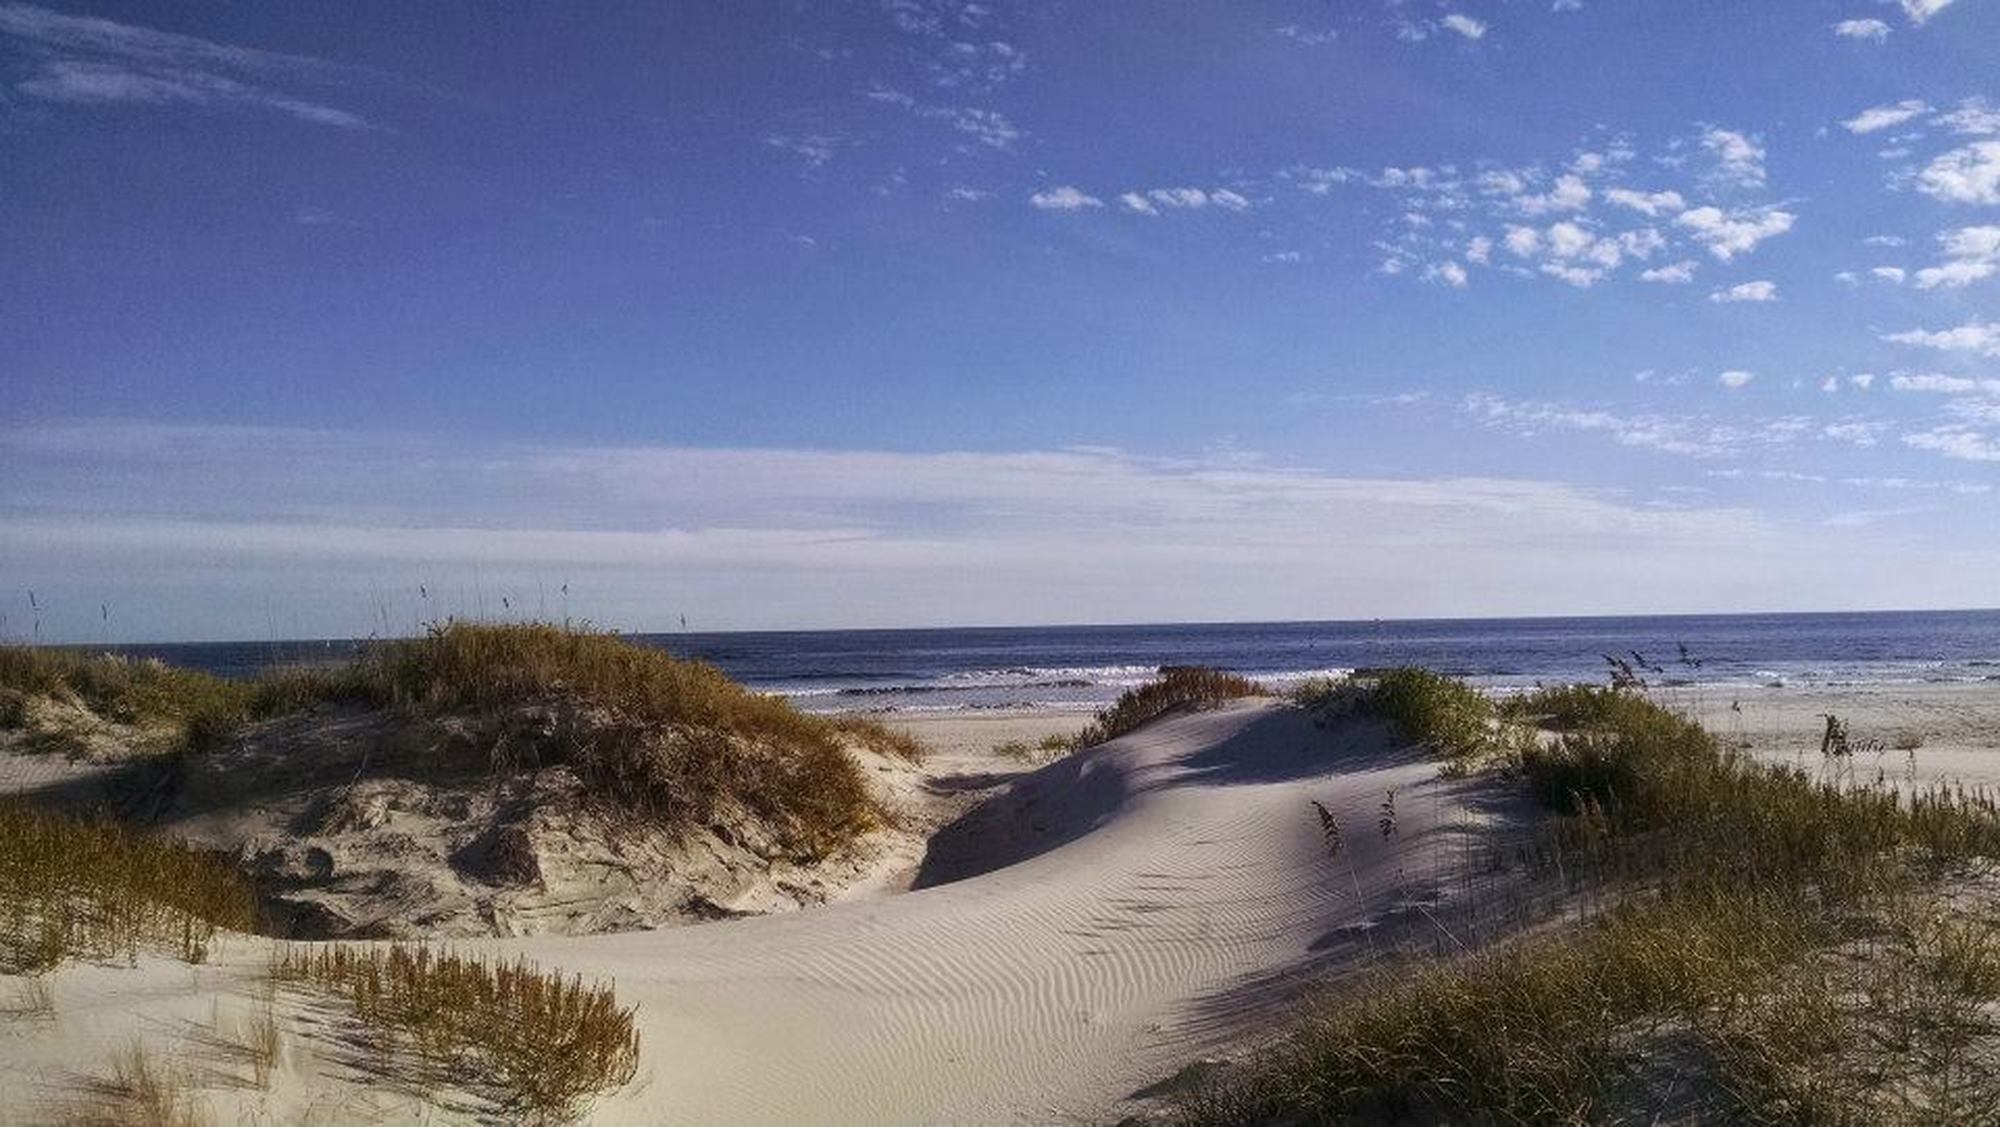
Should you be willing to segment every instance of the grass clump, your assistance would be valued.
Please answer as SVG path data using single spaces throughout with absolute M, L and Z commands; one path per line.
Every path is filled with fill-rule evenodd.
M 208 750 L 246 722 L 302 709 L 322 701 L 353 696 L 359 689 L 336 671 L 302 669 L 278 671 L 253 680 L 233 680 L 172 666 L 154 659 L 134 660 L 115 655 L 39 647 L 0 646 L 0 729 L 20 730 L 31 726 L 36 698 L 71 704 L 98 719 L 134 730 L 123 734 L 136 745 L 126 749 L 178 754 Z M 75 733 L 61 727 L 32 733 L 22 749 L 61 752 L 84 751 L 89 744 Z
M 250 931 L 257 922 L 256 901 L 249 884 L 220 858 L 176 842 L 147 836 L 108 822 L 78 820 L 12 800 L 0 801 L 0 972 L 15 973 L 49 968 L 68 958 L 134 957 L 142 949 L 166 950 L 194 963 L 202 961 L 218 929 Z
M 496 625 L 450 622 L 434 628 L 424 637 L 378 644 L 344 675 L 347 691 L 381 705 L 433 711 L 500 712 L 526 705 L 554 705 L 559 718 L 554 731 L 518 753 L 570 765 L 608 805 L 674 831 L 709 823 L 729 805 L 745 809 L 769 825 L 786 848 L 803 857 L 819 856 L 878 824 L 881 816 L 845 743 L 852 740 L 907 757 L 922 755 L 917 742 L 863 718 L 830 719 L 802 713 L 781 699 L 750 692 L 707 663 L 683 660 L 605 633 L 542 624 Z
M 840 714 L 823 717 L 824 721 L 842 736 L 878 754 L 902 759 L 912 764 L 921 764 L 928 755 L 928 750 L 922 742 L 915 737 L 867 717 L 852 715 Z
M 289 950 L 278 970 L 279 978 L 326 990 L 350 1006 L 366 1040 L 380 1056 L 413 1055 L 423 1081 L 466 1084 L 494 1098 L 503 1109 L 541 1123 L 578 1117 L 593 1096 L 619 1088 L 635 1076 L 640 1045 L 633 1009 L 619 1006 L 610 987 L 540 971 L 525 962 L 493 963 L 418 946 L 364 947 L 335 946 Z
M 1448 760 L 1467 760 L 1495 747 L 1493 704 L 1485 696 L 1460 681 L 1414 667 L 1400 667 L 1379 673 L 1363 700 L 1362 711 L 1386 720 L 1404 740 L 1426 745 Z
M 925 754 L 919 741 L 867 718 L 809 716 L 780 699 L 748 691 L 714 667 L 627 642 L 609 633 L 544 624 L 478 624 L 453 621 L 434 626 L 424 637 L 376 643 L 346 666 L 282 671 L 248 681 L 227 680 L 159 664 L 19 647 L 0 648 L 0 700 L 21 721 L 33 696 L 69 699 L 118 721 L 170 727 L 169 756 L 200 754 L 219 746 L 246 723 L 333 702 L 407 711 L 415 715 L 504 716 L 535 708 L 554 718 L 546 725 L 504 725 L 489 749 L 496 772 L 528 764 L 569 764 L 607 806 L 676 832 L 707 824 L 730 808 L 742 809 L 769 825 L 781 847 L 802 858 L 818 857 L 879 823 L 880 814 L 847 747 L 856 744 L 915 762 Z
M 1011 740 L 995 746 L 993 752 L 996 756 L 1031 765 L 1048 764 L 1079 749 L 1079 738 L 1055 733 L 1033 743 L 1023 740 Z
M 1202 708 L 1238 698 L 1264 695 L 1266 690 L 1254 682 L 1235 674 L 1197 666 L 1163 666 L 1157 679 L 1126 692 L 1110 707 L 1101 711 L 1076 739 L 1076 748 L 1093 747 L 1128 733 L 1174 708 L 1186 705 Z

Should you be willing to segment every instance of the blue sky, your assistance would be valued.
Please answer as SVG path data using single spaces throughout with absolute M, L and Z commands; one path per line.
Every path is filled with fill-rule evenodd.
M 0 635 L 86 641 L 381 633 L 445 613 L 569 613 L 628 628 L 706 628 L 1996 605 L 2000 590 L 2000 4 L 1989 0 L 1725 4 L 1576 0 L 1166 5 L 898 0 L 773 4 L 732 2 L 473 9 L 394 5 L 0 5 L 0 572 L 7 576 Z

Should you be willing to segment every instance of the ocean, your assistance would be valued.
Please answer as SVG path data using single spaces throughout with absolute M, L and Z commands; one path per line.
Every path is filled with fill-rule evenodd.
M 1649 679 L 1662 683 L 1795 686 L 2000 680 L 2000 610 L 1976 611 L 1316 622 L 647 634 L 630 635 L 630 640 L 711 662 L 751 688 L 786 696 L 809 710 L 939 711 L 994 708 L 1095 709 L 1150 678 L 1162 665 L 1206 665 L 1237 672 L 1279 687 L 1315 676 L 1413 663 L 1502 691 L 1545 683 L 1607 680 L 1607 655 L 1644 662 Z M 108 649 L 235 677 L 276 665 L 340 660 L 365 643 L 353 641 L 273 641 L 265 642 L 113 646 Z

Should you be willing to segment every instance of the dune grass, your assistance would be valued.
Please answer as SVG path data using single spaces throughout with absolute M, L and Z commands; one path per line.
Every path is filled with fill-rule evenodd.
M 922 755 L 916 742 L 860 717 L 829 719 L 800 712 L 782 699 L 750 692 L 707 663 L 686 660 L 600 632 L 544 624 L 496 625 L 450 622 L 421 637 L 378 644 L 338 676 L 341 693 L 383 706 L 454 712 L 502 711 L 525 705 L 554 705 L 564 721 L 531 752 L 542 762 L 566 762 L 610 806 L 676 832 L 708 823 L 730 805 L 743 808 L 769 825 L 785 848 L 802 857 L 819 856 L 879 823 L 881 816 L 846 745 L 855 741 L 905 758 Z
M 360 689 L 332 670 L 283 669 L 253 680 L 233 680 L 172 666 L 153 659 L 138 660 L 74 650 L 0 645 L 0 729 L 20 729 L 29 725 L 31 700 L 42 698 L 74 703 L 98 718 L 133 730 L 140 745 L 125 750 L 181 754 L 210 749 L 246 722 L 304 709 L 315 703 L 354 696 Z M 76 751 L 85 746 L 70 733 L 58 730 L 35 733 L 24 745 L 25 750 Z
M 632 1009 L 619 1006 L 610 987 L 538 970 L 525 962 L 495 963 L 418 946 L 354 947 L 342 945 L 290 949 L 276 970 L 278 978 L 324 990 L 348 1004 L 371 1051 L 383 1058 L 412 1057 L 423 1083 L 466 1085 L 496 1100 L 506 1112 L 534 1122 L 562 1121 L 579 1115 L 592 1097 L 629 1083 L 636 1071 L 640 1042 Z
M 1184 706 L 1207 707 L 1233 699 L 1265 695 L 1267 690 L 1254 682 L 1234 674 L 1198 666 L 1164 666 L 1155 680 L 1127 691 L 1109 707 L 1100 712 L 1075 740 L 1077 748 L 1093 747 L 1128 733 L 1174 708 Z
M 151 663 L 16 646 L 0 649 L 0 696 L 18 725 L 30 696 L 63 696 L 122 723 L 160 725 L 173 731 L 168 755 L 198 755 L 222 744 L 245 723 L 332 702 L 406 711 L 416 715 L 501 713 L 529 707 L 553 711 L 561 722 L 528 742 L 502 741 L 491 750 L 495 771 L 512 771 L 527 762 L 570 765 L 609 807 L 676 832 L 705 824 L 733 806 L 767 822 L 781 846 L 798 857 L 819 856 L 879 823 L 880 815 L 847 748 L 854 745 L 917 762 L 924 755 L 921 743 L 868 718 L 805 715 L 781 699 L 750 692 L 707 663 L 683 660 L 607 633 L 547 624 L 480 624 L 454 621 L 438 625 L 422 637 L 376 643 L 347 665 L 281 671 L 241 682 Z
M 0 972 L 15 973 L 45 969 L 70 958 L 132 958 L 142 950 L 164 950 L 192 962 L 202 962 L 218 929 L 252 931 L 257 921 L 256 900 L 248 883 L 222 859 L 175 842 L 141 834 L 113 823 L 75 819 L 12 800 L 0 801 Z
M 1030 765 L 1039 765 L 1051 763 L 1077 750 L 1079 746 L 1078 737 L 1064 735 L 1056 733 L 1032 743 L 1025 740 L 1010 740 L 995 746 L 992 752 L 997 756 Z
M 1535 934 L 1478 954 L 1391 971 L 1325 1005 L 1241 1077 L 1199 1093 L 1181 1109 L 1185 1122 L 1478 1121 L 1607 1121 L 1635 1115 L 1815 1122 L 1992 1120 L 2000 1111 L 1994 1077 L 2000 1034 L 1991 1003 L 2000 993 L 2000 930 L 1994 917 L 1938 912 L 1939 878 L 2000 859 L 2000 812 L 1990 795 L 1938 788 L 1915 795 L 1840 785 L 1735 756 L 1697 725 L 1628 690 L 1558 689 L 1511 702 L 1503 712 L 1559 732 L 1551 743 L 1477 725 L 1506 749 L 1506 766 L 1551 812 L 1542 859 L 1602 908 L 1575 928 Z M 1428 675 L 1394 679 L 1374 707 L 1408 736 L 1445 749 L 1466 746 L 1481 710 Z

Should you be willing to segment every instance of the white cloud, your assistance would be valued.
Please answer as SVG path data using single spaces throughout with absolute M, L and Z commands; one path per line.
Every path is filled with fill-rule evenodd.
M 1508 250 L 1519 258 L 1532 258 L 1538 253 L 1541 243 L 1540 232 L 1534 228 L 1522 226 L 1509 226 L 1505 233 L 1504 242 Z
M 1893 375 L 1889 380 L 1892 390 L 1955 395 L 1977 395 L 2000 396 L 2000 379 L 1960 377 L 1937 374 L 1918 374 L 1914 375 Z
M 1473 237 L 1466 245 L 1465 256 L 1468 261 L 1483 265 L 1489 262 L 1494 243 L 1491 238 L 1482 235 Z
M 1849 132 L 1856 134 L 1868 134 L 1903 124 L 1929 111 L 1931 107 L 1926 102 L 1916 99 L 1909 99 L 1894 104 L 1878 106 L 1866 109 L 1856 116 L 1841 123 Z
M 1778 296 L 1776 283 L 1766 280 L 1757 280 L 1742 283 L 1724 290 L 1713 291 L 1709 296 L 1710 302 L 1723 303 L 1759 303 L 1776 301 Z
M 1454 12 L 1446 15 L 1440 21 L 1444 27 L 1470 40 L 1482 39 L 1488 29 L 1488 24 L 1461 13 Z
M 1624 188 L 1615 188 L 1605 191 L 1606 200 L 1639 212 L 1649 217 L 1675 214 L 1685 209 L 1685 201 L 1679 192 L 1668 190 L 1648 193 Z
M 1743 370 L 1725 370 L 1718 375 L 1717 382 L 1729 390 L 1738 390 L 1744 388 L 1755 379 L 1754 373 Z
M 1904 282 L 1907 274 L 1906 270 L 1900 267 L 1883 266 L 1871 268 L 1870 274 L 1877 279 L 1898 285 Z
M 1029 199 L 1034 207 L 1045 210 L 1072 211 L 1102 207 L 1103 201 L 1069 185 L 1062 185 L 1036 192 Z
M 1915 276 L 1915 284 L 1921 289 L 1958 288 L 1989 277 L 2000 271 L 2000 226 L 1970 226 L 1939 234 L 1943 260 L 1939 265 L 1919 270 Z
M 1231 211 L 1246 211 L 1253 205 L 1249 199 L 1230 189 L 1217 189 L 1207 190 L 1197 187 L 1173 187 L 1124 192 L 1119 197 L 1120 203 L 1128 210 L 1145 215 L 1160 215 L 1161 209 L 1174 210 L 1197 210 L 1212 206 Z
M 1462 289 L 1466 287 L 1468 283 L 1467 271 L 1459 264 L 1455 262 L 1447 262 L 1436 267 L 1436 276 L 1450 287 Z
M 1791 229 L 1796 218 L 1792 213 L 1772 208 L 1728 213 L 1713 205 L 1687 210 L 1677 217 L 1676 223 L 1686 228 L 1718 259 L 1728 262 L 1738 255 L 1752 251 L 1763 240 L 1783 234 Z
M 1677 262 L 1643 271 L 1639 276 L 1642 281 L 1669 284 L 1680 284 L 1691 283 L 1698 265 L 1692 260 L 1682 260 Z
M 1913 24 L 1921 25 L 1951 4 L 1954 0 L 1900 0 L 1901 6 L 1906 15 Z
M 1765 150 L 1751 137 L 1739 132 L 1711 127 L 1700 136 L 1701 144 L 1713 154 L 1717 161 L 1716 177 L 1725 182 L 1744 187 L 1763 187 L 1766 177 L 1764 164 Z
M 1862 240 L 1864 245 L 1879 247 L 1896 248 L 1906 245 L 1907 240 L 1899 236 L 1891 235 L 1877 235 L 1867 237 Z
M 2000 133 L 2000 107 L 1994 107 L 1981 98 L 1975 97 L 1962 100 L 1954 110 L 1937 115 L 1935 121 L 1957 133 L 1967 135 L 1988 135 Z
M 1592 197 L 1592 191 L 1582 178 L 1572 173 L 1560 175 L 1548 193 L 1537 195 L 1518 195 L 1513 200 L 1514 205 L 1527 214 L 1538 215 L 1554 211 L 1581 211 L 1586 209 Z
M 2000 356 L 2000 322 L 1981 322 L 1973 321 L 1954 328 L 1937 331 L 1913 330 L 1885 335 L 1883 339 L 1893 342 L 1925 347 L 1946 351 L 1972 352 L 1989 356 Z
M 1942 427 L 1931 430 L 1904 435 L 1904 442 L 1914 448 L 1929 450 L 1951 459 L 1985 462 L 2000 462 L 2000 440 L 1967 427 Z
M 1863 373 L 1850 376 L 1847 380 L 1851 386 L 1863 391 L 1870 390 L 1875 380 L 1875 376 L 1871 373 Z
M 1847 38 L 1878 43 L 1885 41 L 1890 31 L 1889 25 L 1883 21 L 1871 18 L 1843 19 L 1832 26 L 1834 34 Z
M 1947 202 L 1993 205 L 2000 204 L 2000 141 L 1983 141 L 1971 143 L 1938 156 L 1917 177 L 1918 191 Z

